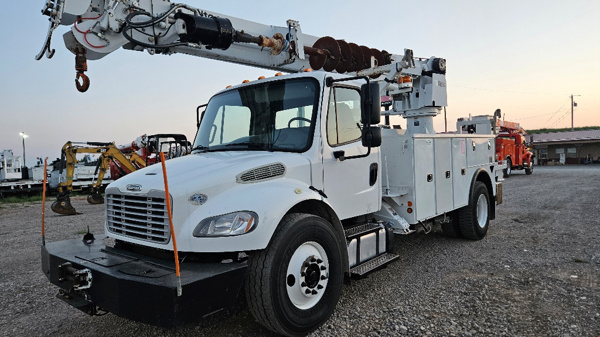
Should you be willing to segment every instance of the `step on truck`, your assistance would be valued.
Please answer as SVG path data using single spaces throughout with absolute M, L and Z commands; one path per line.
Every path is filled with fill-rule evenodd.
M 395 260 L 393 236 L 433 230 L 433 226 L 441 226 L 445 233 L 473 240 L 483 239 L 502 199 L 501 176 L 496 167 L 494 134 L 435 134 L 433 119 L 446 105 L 445 60 L 437 57 L 417 58 L 409 48 L 398 55 L 328 37 L 319 38 L 302 33 L 299 23 L 290 19 L 284 27 L 264 25 L 168 1 L 82 1 L 48 0 L 43 12 L 51 18 L 47 40 L 37 58 L 54 53 L 50 45 L 51 32 L 60 24 L 73 25 L 64 37 L 67 48 L 77 55 L 76 64 L 103 57 L 120 48 L 160 54 L 180 53 L 260 67 L 290 74 L 249 81 L 223 90 L 198 109 L 198 131 L 190 155 L 138 170 L 110 184 L 105 191 L 105 234 L 91 233 L 80 239 L 45 243 L 41 247 L 42 269 L 48 280 L 59 288 L 59 298 L 90 315 L 108 312 L 133 320 L 163 326 L 189 323 L 234 304 L 243 291 L 254 318 L 268 329 L 283 335 L 304 335 L 323 325 L 335 310 L 345 278 L 360 277 Z M 406 130 L 393 125 L 381 125 L 381 96 L 391 97 L 392 107 L 387 113 L 407 118 Z M 78 90 L 88 90 L 89 79 L 78 66 Z

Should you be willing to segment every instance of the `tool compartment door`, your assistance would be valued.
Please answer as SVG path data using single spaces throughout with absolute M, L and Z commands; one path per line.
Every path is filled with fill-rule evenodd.
M 416 219 L 425 219 L 430 218 L 436 215 L 436 208 L 435 197 L 436 193 L 434 163 L 434 140 L 431 138 L 414 138 L 414 166 L 415 205 Z
M 467 173 L 467 144 L 468 140 L 465 138 L 452 138 L 452 171 L 453 193 L 454 208 L 459 208 L 467 205 L 468 201 L 470 185 L 470 177 Z
M 434 138 L 435 164 L 435 176 L 434 174 L 435 189 L 436 213 L 441 214 L 452 210 L 454 206 L 453 198 L 452 173 L 451 139 L 447 138 Z

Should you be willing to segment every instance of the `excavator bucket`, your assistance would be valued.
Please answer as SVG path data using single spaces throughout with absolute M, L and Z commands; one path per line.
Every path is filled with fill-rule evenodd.
M 88 203 L 93 204 L 102 204 L 104 203 L 104 199 L 100 192 L 98 191 L 92 191 L 91 194 L 88 195 L 87 198 Z
M 69 195 L 67 194 L 59 194 L 56 201 L 52 203 L 51 207 L 52 211 L 58 214 L 67 215 L 74 215 L 77 213 L 76 212 L 75 208 L 71 205 Z

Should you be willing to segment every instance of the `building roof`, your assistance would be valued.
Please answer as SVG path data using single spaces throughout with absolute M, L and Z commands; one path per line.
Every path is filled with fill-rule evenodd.
M 527 139 L 528 138 L 533 140 L 533 144 L 550 143 L 579 142 L 600 141 L 600 129 L 593 130 L 589 130 L 571 131 L 563 132 L 547 133 L 533 134 L 527 135 Z

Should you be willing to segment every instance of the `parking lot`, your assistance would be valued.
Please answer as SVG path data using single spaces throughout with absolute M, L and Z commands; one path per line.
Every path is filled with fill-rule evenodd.
M 492 221 L 487 237 L 479 241 L 446 238 L 438 230 L 428 235 L 396 236 L 394 250 L 401 258 L 383 270 L 344 286 L 342 297 L 332 318 L 312 335 L 317 336 L 567 336 L 600 336 L 600 165 L 535 167 L 532 176 L 516 170 L 504 183 L 504 203 L 497 207 L 497 219 Z M 126 320 L 110 314 L 100 317 L 90 317 L 55 298 L 58 289 L 49 283 L 41 271 L 40 255 L 41 233 L 41 201 L 21 204 L 4 204 L 0 206 L 0 290 L 0 336 L 72 336 L 89 335 L 118 336 L 264 336 L 270 334 L 259 325 L 242 303 L 231 309 L 217 313 L 195 324 L 168 330 Z M 50 199 L 46 204 L 46 240 L 51 241 L 81 237 L 89 227 L 98 239 L 103 231 L 103 205 L 88 205 L 83 196 L 72 199 L 73 204 L 81 214 L 74 216 L 59 216 L 50 211 Z

